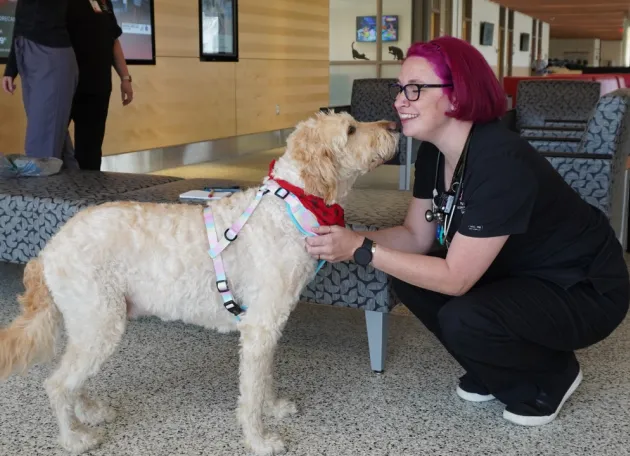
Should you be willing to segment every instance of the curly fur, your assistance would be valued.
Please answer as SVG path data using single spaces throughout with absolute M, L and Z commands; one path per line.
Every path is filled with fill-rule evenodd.
M 303 237 L 293 225 L 285 210 L 284 201 L 270 194 L 262 200 L 235 242 L 222 253 L 233 295 L 249 309 L 239 323 L 225 308 L 216 287 L 212 260 L 207 253 L 208 245 L 201 205 L 120 202 L 108 203 L 83 210 L 66 223 L 25 270 L 24 281 L 26 291 L 21 299 L 23 313 L 7 328 L 0 331 L 0 373 L 5 376 L 53 356 L 58 329 L 63 320 L 68 343 L 58 368 L 44 383 L 58 421 L 60 443 L 68 452 L 81 453 L 96 447 L 101 440 L 101 434 L 89 427 L 113 419 L 115 413 L 109 407 L 84 393 L 84 384 L 115 351 L 125 331 L 128 319 L 142 315 L 156 316 L 166 321 L 178 320 L 216 330 L 240 332 L 240 393 L 237 416 L 243 432 L 246 445 L 259 455 L 277 454 L 284 450 L 284 444 L 277 435 L 267 433 L 262 424 L 263 413 L 279 417 L 295 413 L 295 406 L 287 400 L 276 398 L 273 386 L 273 355 L 284 326 L 304 287 L 314 274 L 316 263 L 305 250 Z M 394 156 L 398 137 L 390 122 L 358 123 L 348 114 L 320 113 L 298 125 L 288 140 L 286 151 L 275 164 L 274 175 L 327 200 L 342 204 L 356 178 Z M 253 188 L 212 203 L 217 229 L 222 232 L 240 215 L 253 198 L 257 189 Z

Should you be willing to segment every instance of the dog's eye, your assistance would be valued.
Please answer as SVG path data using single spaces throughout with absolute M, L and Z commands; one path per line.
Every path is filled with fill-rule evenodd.
M 356 127 L 352 125 L 351 124 L 348 128 L 348 135 L 351 135 L 355 133 L 356 131 Z

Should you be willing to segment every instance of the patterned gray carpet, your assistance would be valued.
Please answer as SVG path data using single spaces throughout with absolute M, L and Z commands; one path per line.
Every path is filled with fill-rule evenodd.
M 395 315 L 391 318 L 388 356 L 385 374 L 379 376 L 370 372 L 364 318 L 360 311 L 303 304 L 293 314 L 280 344 L 276 365 L 279 392 L 297 401 L 300 412 L 294 419 L 266 422 L 285 437 L 289 456 L 336 455 L 412 456 L 425 455 L 629 455 L 630 451 L 630 325 L 627 321 L 609 340 L 579 353 L 586 379 L 554 423 L 535 429 L 517 427 L 502 420 L 500 403 L 469 404 L 456 397 L 454 387 L 461 370 L 414 317 Z M 114 423 L 107 425 L 106 441 L 89 455 L 148 455 L 155 456 L 198 455 L 228 456 L 245 455 L 233 414 L 238 388 L 237 335 L 221 335 L 192 326 L 147 319 L 131 323 L 121 348 L 89 386 L 90 391 L 110 401 L 120 415 Z M 38 366 L 26 377 L 13 377 L 0 385 L 0 456 L 48 456 L 65 454 L 56 444 L 57 429 L 41 384 L 53 366 Z M 21 290 L 21 267 L 0 263 L 0 324 L 5 325 L 18 313 L 14 295 Z

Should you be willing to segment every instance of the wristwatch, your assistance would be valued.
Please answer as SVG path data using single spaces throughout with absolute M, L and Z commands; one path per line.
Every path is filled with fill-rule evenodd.
M 126 75 L 128 76 L 123 76 L 121 77 L 121 81 L 125 81 L 126 80 L 130 82 L 132 82 L 132 78 L 131 75 Z
M 361 246 L 355 250 L 354 255 L 354 261 L 358 264 L 364 266 L 370 264 L 373 258 L 374 253 L 376 249 L 376 244 L 371 239 L 365 238 Z

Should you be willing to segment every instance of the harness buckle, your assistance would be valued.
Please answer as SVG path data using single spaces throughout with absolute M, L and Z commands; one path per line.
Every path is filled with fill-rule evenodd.
M 229 288 L 227 280 L 220 280 L 216 282 L 216 285 L 219 292 L 223 293 L 229 291 Z
M 237 233 L 233 231 L 231 227 L 225 230 L 224 236 L 227 240 L 231 242 L 237 239 L 238 235 Z M 229 234 L 233 235 L 232 239 L 231 237 L 230 239 Z
M 238 316 L 243 313 L 243 309 L 237 304 L 233 300 L 229 300 L 224 303 L 225 308 L 231 313 L 236 316 Z
M 290 192 L 282 187 L 278 187 L 274 193 L 274 194 L 282 199 L 286 199 Z

